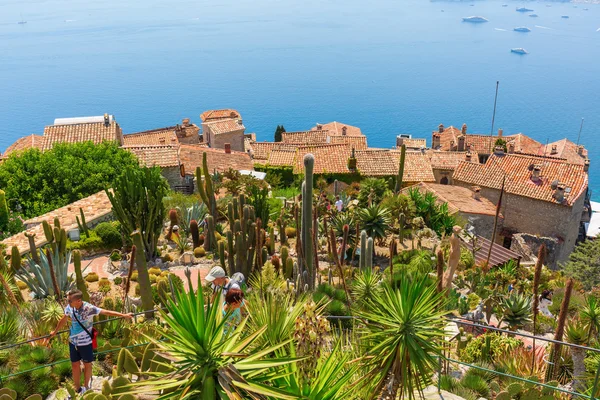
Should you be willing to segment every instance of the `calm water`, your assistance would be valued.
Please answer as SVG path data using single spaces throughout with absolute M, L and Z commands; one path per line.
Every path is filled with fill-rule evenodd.
M 543 142 L 567 137 L 576 142 L 582 116 L 585 120 L 581 141 L 590 149 L 592 189 L 600 189 L 600 142 L 596 137 L 600 122 L 600 31 L 600 6 L 563 3 L 497 1 L 493 0 L 457 3 L 414 0 L 365 2 L 356 0 L 279 0 L 163 1 L 1 0 L 0 13 L 0 149 L 4 149 L 20 136 L 40 132 L 57 117 L 114 114 L 126 133 L 174 124 L 186 116 L 197 122 L 203 109 L 233 107 L 241 112 L 248 132 L 256 132 L 260 140 L 271 140 L 276 125 L 283 123 L 288 131 L 308 129 L 317 122 L 340 121 L 361 127 L 371 146 L 391 147 L 398 132 L 428 138 L 439 123 L 469 126 L 469 132 L 489 133 L 496 80 L 501 81 L 495 128 L 503 128 L 506 134 L 522 132 Z M 483 24 L 462 23 L 461 17 L 480 14 L 491 21 Z M 520 4 L 536 10 L 538 18 L 514 11 Z M 531 53 L 523 57 L 509 52 L 512 47 L 524 47 Z M 529 34 L 511 31 L 519 25 L 533 29 Z M 28 24 L 17 25 L 22 15 Z

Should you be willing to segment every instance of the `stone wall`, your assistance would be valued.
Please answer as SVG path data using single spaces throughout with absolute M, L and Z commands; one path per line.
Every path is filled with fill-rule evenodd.
M 503 203 L 501 207 L 501 212 L 504 217 L 504 228 L 515 233 L 528 233 L 533 235 L 559 239 L 553 256 L 555 263 L 565 261 L 574 248 L 579 232 L 579 228 L 584 206 L 585 193 L 580 196 L 572 207 L 566 206 L 507 193 L 503 197 Z M 480 192 L 482 196 L 497 204 L 500 190 L 482 187 Z M 458 181 L 454 181 L 455 185 L 471 188 L 472 184 Z M 499 234 L 497 242 L 501 243 L 501 238 Z
M 245 152 L 244 139 L 244 130 L 242 129 L 236 131 L 218 134 L 216 135 L 211 134 L 211 148 L 217 148 L 224 149 L 226 143 L 231 143 L 231 150 L 234 151 Z
M 453 170 L 447 170 L 435 169 L 434 167 L 433 171 L 436 182 L 437 183 L 441 184 L 442 178 L 446 177 L 448 179 L 448 183 L 447 184 L 451 185 L 455 184 L 453 182 Z
M 179 167 L 168 167 L 164 168 L 161 168 L 161 175 L 168 181 L 169 185 L 173 190 L 176 185 L 182 185 L 185 183 L 184 178 L 181 177 Z
M 494 224 L 495 216 L 490 215 L 486 215 L 465 213 L 460 212 L 458 217 L 471 225 L 475 228 L 475 234 L 476 234 L 485 238 L 491 240 Z M 496 234 L 497 238 L 503 226 L 503 219 L 499 217 Z

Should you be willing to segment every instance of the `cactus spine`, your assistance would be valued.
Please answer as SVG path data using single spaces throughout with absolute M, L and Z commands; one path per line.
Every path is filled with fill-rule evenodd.
M 210 251 L 216 248 L 217 244 L 216 242 L 214 217 L 210 215 L 206 217 L 207 224 L 207 228 L 205 236 L 204 247 L 206 251 Z
M 404 169 L 405 161 L 406 149 L 406 145 L 402 144 L 401 148 L 401 152 L 399 165 L 399 169 L 398 174 L 396 179 L 395 192 L 397 195 L 400 191 L 402 186 Z
M 280 250 L 281 260 L 281 264 L 285 267 L 287 264 L 287 260 L 289 257 L 289 250 L 287 246 L 282 246 Z
M 73 259 L 76 278 L 76 285 L 78 289 L 82 292 L 82 297 L 84 301 L 89 301 L 89 294 L 82 274 L 81 263 L 81 254 L 79 250 L 74 250 L 72 254 L 73 255 Z
M 132 234 L 133 243 L 136 247 L 137 253 L 135 258 L 136 260 L 136 265 L 138 273 L 138 282 L 140 286 L 140 291 L 143 309 L 146 311 L 145 316 L 148 320 L 153 317 L 153 302 L 151 286 L 146 261 L 146 256 L 144 250 L 144 245 L 142 242 L 142 237 L 140 231 L 134 231 Z
M 303 184 L 302 211 L 302 240 L 304 261 L 308 275 L 307 283 L 309 290 L 314 289 L 315 285 L 314 248 L 313 247 L 313 232 L 316 227 L 313 226 L 313 206 L 312 202 L 313 198 L 313 172 L 315 160 L 313 154 L 306 154 L 304 158 L 305 176 L 305 180 Z

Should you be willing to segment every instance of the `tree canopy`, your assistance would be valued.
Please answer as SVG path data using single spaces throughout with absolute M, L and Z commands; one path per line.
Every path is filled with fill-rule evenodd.
M 589 290 L 596 286 L 600 286 L 600 240 L 589 240 L 579 244 L 570 255 L 568 261 L 564 267 L 565 274 L 581 282 L 586 290 Z
M 282 133 L 286 132 L 286 131 L 283 125 L 278 125 L 275 132 L 274 137 L 274 141 L 277 142 L 281 142 L 282 140 Z
M 136 157 L 131 153 L 118 147 L 117 143 L 107 142 L 96 145 L 91 142 L 70 144 L 56 144 L 53 149 L 43 153 L 37 149 L 29 149 L 25 151 L 11 154 L 0 166 L 0 187 L 5 191 L 7 199 L 16 199 L 21 207 L 23 217 L 28 218 L 40 215 L 88 196 L 108 187 L 123 170 L 140 168 Z

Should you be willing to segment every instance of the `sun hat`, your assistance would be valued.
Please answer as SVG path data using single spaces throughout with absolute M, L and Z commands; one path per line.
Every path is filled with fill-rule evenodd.
M 213 267 L 205 278 L 205 280 L 209 282 L 213 282 L 216 278 L 222 278 L 226 276 L 225 272 L 222 267 L 216 266 L 214 267 Z

